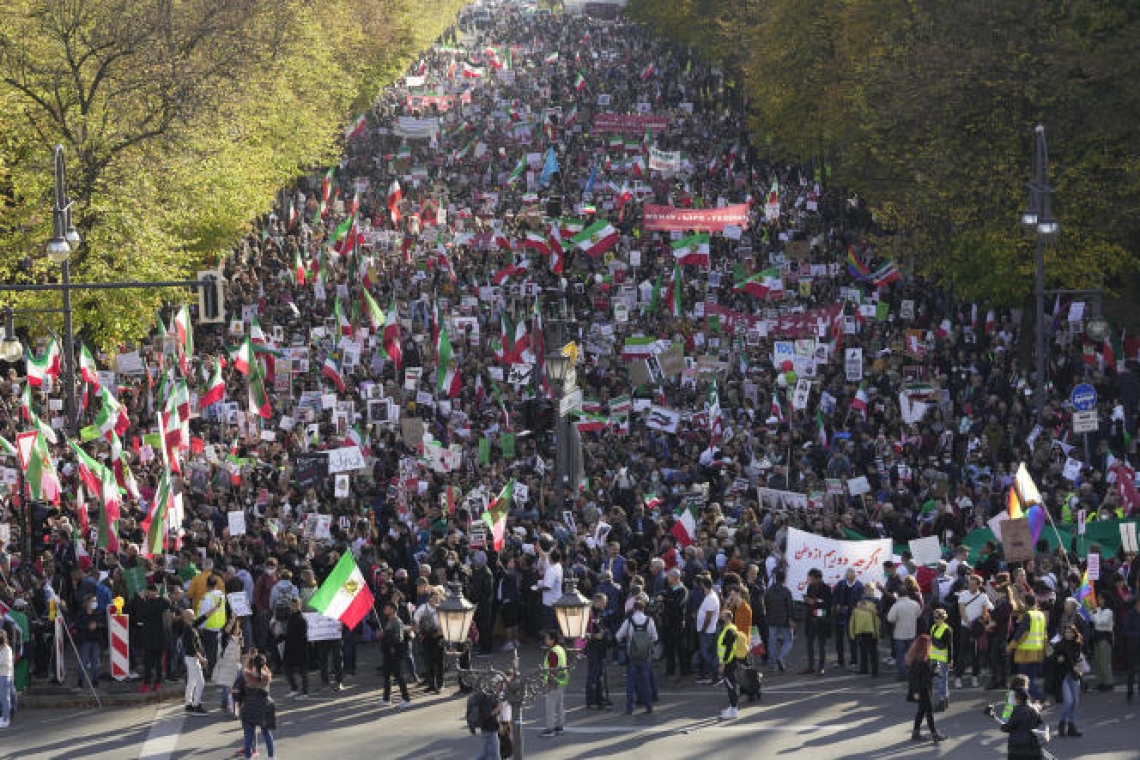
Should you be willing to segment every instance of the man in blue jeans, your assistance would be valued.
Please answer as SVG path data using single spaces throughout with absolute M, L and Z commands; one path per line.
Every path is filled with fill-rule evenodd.
M 768 655 L 773 668 L 777 668 L 782 672 L 786 667 L 786 659 L 792 650 L 794 637 L 794 602 L 790 591 L 785 584 L 786 580 L 786 571 L 778 568 L 773 575 L 774 582 L 765 595 L 764 601 L 767 614 L 768 632 L 768 639 L 765 643 L 768 649 Z M 776 649 L 776 642 L 780 642 L 780 648 Z
M 701 677 L 699 683 L 712 684 L 717 673 L 718 661 L 715 649 L 720 609 L 720 600 L 713 590 L 711 578 L 706 575 L 698 576 L 697 583 L 703 593 L 703 598 L 696 616 L 696 628 L 701 658 Z
M 635 701 L 640 701 L 644 706 L 647 714 L 652 713 L 652 687 L 651 680 L 652 656 L 658 637 L 654 621 L 646 613 L 646 603 L 641 597 L 635 601 L 633 612 L 626 618 L 618 632 L 617 640 L 627 646 L 628 662 L 626 705 L 626 715 L 632 715 Z

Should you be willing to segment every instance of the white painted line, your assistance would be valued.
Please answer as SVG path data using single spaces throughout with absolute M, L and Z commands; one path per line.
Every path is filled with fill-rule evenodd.
M 568 726 L 563 730 L 568 734 L 603 734 L 644 733 L 687 734 L 695 731 L 710 729 L 740 732 L 797 732 L 826 731 L 831 732 L 851 730 L 860 727 L 855 724 L 842 723 L 820 724 L 757 724 L 733 721 L 716 722 L 701 724 L 686 728 L 662 726 L 614 725 L 584 726 Z M 546 730 L 542 725 L 526 726 L 527 730 L 536 731 Z
M 184 706 L 163 708 L 157 713 L 146 740 L 140 751 L 139 760 L 169 760 L 174 754 L 185 718 Z

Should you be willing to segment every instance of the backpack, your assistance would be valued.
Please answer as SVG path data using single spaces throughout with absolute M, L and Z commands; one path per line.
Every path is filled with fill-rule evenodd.
M 629 641 L 629 655 L 631 659 L 642 661 L 646 661 L 651 659 L 654 646 L 653 640 L 648 631 L 649 623 L 648 619 L 640 626 L 633 622 L 631 617 L 630 622 L 632 631 Z
M 496 698 L 492 695 L 480 692 L 475 692 L 468 697 L 466 709 L 466 723 L 471 734 L 475 734 L 493 716 L 496 706 Z
M 280 592 L 275 606 L 273 612 L 274 620 L 285 623 L 288 619 L 292 610 L 291 603 L 296 594 L 295 588 L 291 587 L 288 592 Z

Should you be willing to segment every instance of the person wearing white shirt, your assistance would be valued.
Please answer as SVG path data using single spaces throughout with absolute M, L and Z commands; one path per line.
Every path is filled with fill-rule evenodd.
M 704 595 L 702 602 L 697 612 L 696 624 L 701 656 L 701 678 L 699 682 L 712 683 L 719 663 L 716 655 L 715 648 L 720 606 L 720 601 L 713 589 L 711 580 L 707 577 L 698 577 L 697 582 L 702 588 Z
M 536 590 L 541 592 L 542 613 L 541 625 L 544 630 L 556 630 L 557 624 L 553 605 L 562 596 L 563 582 L 563 569 L 561 563 L 561 555 L 559 550 L 555 549 L 550 552 L 548 565 L 542 579 L 537 585 Z

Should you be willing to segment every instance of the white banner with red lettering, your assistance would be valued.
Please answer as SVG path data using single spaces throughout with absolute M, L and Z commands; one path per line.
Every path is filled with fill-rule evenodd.
M 808 574 L 811 569 L 819 569 L 823 575 L 823 579 L 829 586 L 833 586 L 844 577 L 848 568 L 854 569 L 858 579 L 865 585 L 871 582 L 884 583 L 883 562 L 892 558 L 892 542 L 888 539 L 858 541 L 836 540 L 789 527 L 785 557 L 787 565 L 787 584 L 796 600 L 801 600 L 809 583 Z

